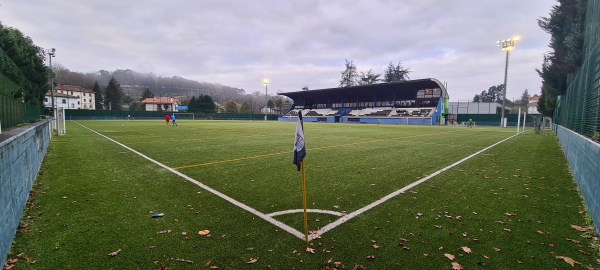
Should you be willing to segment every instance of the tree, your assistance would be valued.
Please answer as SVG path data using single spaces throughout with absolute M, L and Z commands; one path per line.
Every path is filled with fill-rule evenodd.
M 519 103 L 515 105 L 519 105 L 519 106 L 523 111 L 527 112 L 528 108 L 528 105 L 530 97 L 531 97 L 528 92 L 528 89 L 525 89 L 522 95 Z
M 374 74 L 371 68 L 366 74 L 362 72 L 361 73 L 358 80 L 358 85 L 372 85 L 380 81 L 379 76 L 380 78 L 381 74 Z
M 404 81 L 409 79 L 408 73 L 409 75 L 410 71 L 411 70 L 407 69 L 403 68 L 403 67 L 400 60 L 396 66 L 394 66 L 391 61 L 386 69 L 385 68 L 384 75 L 384 82 L 388 83 L 391 82 Z
M 246 101 L 247 102 L 242 103 L 240 107 L 239 112 L 240 113 L 248 114 L 251 113 L 251 108 L 252 108 L 250 103 Z
M 549 47 L 553 50 L 544 56 L 544 60 L 541 69 L 536 69 L 542 80 L 541 94 L 537 110 L 545 115 L 553 115 L 557 102 L 557 96 L 565 94 L 568 86 L 567 82 L 567 78 L 570 74 L 574 74 L 581 65 L 584 53 L 583 48 L 583 42 L 585 30 L 585 20 L 587 8 L 587 0 L 576 0 L 572 1 L 559 1 L 559 5 L 553 6 L 549 17 L 543 17 L 538 20 L 538 26 L 551 35 Z
M 124 96 L 125 96 L 123 91 L 121 88 L 119 83 L 112 77 L 107 86 L 105 90 L 105 98 L 104 102 L 106 106 L 112 110 L 121 110 Z
M 502 83 L 501 85 L 495 86 L 491 86 L 487 91 L 485 90 L 482 91 L 481 94 L 476 94 L 473 99 L 474 102 L 495 102 L 500 103 L 502 102 L 504 86 Z
M 230 100 L 226 102 L 225 107 L 225 112 L 228 113 L 238 113 L 238 105 L 233 101 Z
M 358 77 L 357 68 L 353 63 L 353 62 L 346 59 L 345 68 L 345 70 L 340 74 L 342 74 L 339 87 L 349 87 L 357 85 L 357 81 Z
M 99 86 L 98 81 L 95 81 L 94 85 L 92 89 L 95 95 L 95 108 L 96 110 L 100 110 L 103 108 L 102 106 L 104 98 L 103 95 L 102 91 Z
M 0 72 L 13 82 L 18 86 L 8 90 L 13 97 L 21 97 L 26 103 L 34 105 L 42 106 L 44 97 L 48 89 L 48 84 L 49 78 L 54 74 L 44 64 L 45 53 L 43 49 L 35 45 L 29 37 L 25 37 L 19 30 L 12 28 L 5 28 L 0 22 L 0 50 L 4 52 L 0 57 Z
M 142 94 L 140 100 L 140 101 L 145 99 L 148 98 L 154 98 L 154 94 L 151 92 L 149 88 L 146 88 Z

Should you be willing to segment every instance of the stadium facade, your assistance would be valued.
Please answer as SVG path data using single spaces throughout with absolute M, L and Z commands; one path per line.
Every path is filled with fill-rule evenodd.
M 300 91 L 296 92 L 279 93 L 279 95 L 286 96 L 293 100 L 293 104 L 288 112 L 279 118 L 279 121 L 295 121 L 299 112 L 301 113 L 305 122 L 356 123 L 385 124 L 430 125 L 442 125 L 446 123 L 449 97 L 444 85 L 435 78 L 423 79 L 347 87 Z

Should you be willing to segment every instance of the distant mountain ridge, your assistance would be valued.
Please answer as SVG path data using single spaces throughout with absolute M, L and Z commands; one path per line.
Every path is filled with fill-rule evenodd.
M 96 73 L 81 73 L 72 71 L 58 65 L 52 68 L 55 74 L 55 83 L 60 84 L 77 85 L 91 90 L 96 80 L 102 89 L 106 86 L 112 77 L 118 82 L 125 93 L 135 99 L 140 98 L 143 91 L 147 88 L 156 96 L 173 97 L 189 97 L 203 95 L 209 95 L 217 102 L 221 103 L 230 100 L 240 103 L 248 100 L 248 96 L 243 89 L 223 85 L 216 83 L 200 82 L 184 78 L 179 76 L 167 77 L 158 76 L 152 73 L 141 73 L 129 69 L 112 71 L 101 70 Z

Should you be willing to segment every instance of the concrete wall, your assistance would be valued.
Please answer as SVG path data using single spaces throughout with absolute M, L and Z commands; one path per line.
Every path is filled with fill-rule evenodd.
M 38 173 L 48 148 L 51 136 L 49 121 L 47 120 L 32 125 L 4 141 L 0 142 L 0 266 L 4 265 L 13 240 L 20 222 L 30 191 Z
M 590 139 L 561 126 L 555 125 L 554 130 L 559 139 L 563 151 L 568 161 L 572 173 L 576 181 L 592 219 L 597 232 L 600 232 L 600 144 L 590 140 Z

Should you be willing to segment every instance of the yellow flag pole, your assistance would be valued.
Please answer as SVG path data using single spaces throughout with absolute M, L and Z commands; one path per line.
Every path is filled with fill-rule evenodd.
M 306 184 L 305 175 L 304 164 L 304 160 L 302 160 L 301 163 L 302 186 L 303 200 L 304 216 L 304 220 L 305 240 L 308 245 L 308 230 L 307 211 L 307 201 Z

